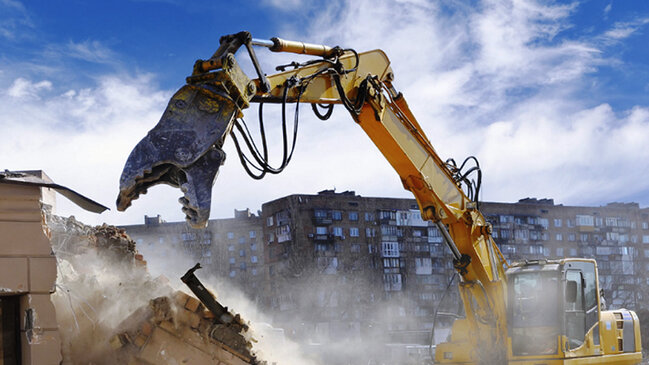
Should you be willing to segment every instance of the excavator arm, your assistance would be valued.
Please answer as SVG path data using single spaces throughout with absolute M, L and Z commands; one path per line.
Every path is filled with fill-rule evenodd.
M 455 266 L 461 278 L 460 291 L 467 316 L 462 334 L 454 333 L 455 341 L 438 346 L 437 361 L 444 362 L 498 364 L 507 362 L 506 286 L 505 271 L 507 264 L 491 236 L 491 228 L 477 208 L 477 191 L 471 199 L 463 190 L 461 183 L 467 176 L 440 158 L 410 110 L 403 96 L 393 87 L 394 77 L 387 56 L 380 50 L 358 53 L 352 50 L 287 41 L 275 38 L 270 41 L 254 40 L 247 31 L 222 37 L 220 47 L 210 59 L 197 61 L 187 83 L 171 99 L 160 121 L 133 150 L 126 163 L 120 182 L 120 193 L 117 202 L 118 210 L 124 210 L 142 193 L 151 186 L 162 183 L 178 187 L 185 193 L 180 200 L 189 223 L 195 226 L 204 226 L 209 218 L 212 186 L 219 168 L 226 158 L 222 148 L 225 139 L 238 125 L 237 120 L 251 103 L 308 103 L 323 106 L 341 103 L 397 172 L 405 188 L 413 193 L 419 205 L 423 218 L 432 221 L 439 229 L 453 256 Z M 310 61 L 280 66 L 281 72 L 267 77 L 261 70 L 252 45 L 268 47 L 271 51 L 307 54 L 317 57 Z M 239 66 L 234 55 L 243 45 L 247 49 L 258 77 L 250 80 Z M 281 171 L 291 157 L 285 149 L 283 162 L 279 169 L 264 168 L 260 175 Z

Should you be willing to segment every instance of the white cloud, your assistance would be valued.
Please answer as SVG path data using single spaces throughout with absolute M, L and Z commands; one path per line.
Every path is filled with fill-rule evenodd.
M 438 7 L 438 3 L 408 4 L 367 1 L 341 2 L 314 16 L 304 38 L 353 47 L 359 50 L 383 48 L 391 59 L 396 77 L 395 86 L 403 91 L 420 123 L 443 158 L 475 154 L 484 163 L 484 199 L 514 201 L 525 196 L 554 197 L 558 202 L 592 204 L 620 199 L 642 191 L 642 186 L 633 182 L 646 177 L 648 169 L 643 163 L 644 153 L 638 143 L 628 143 L 631 135 L 640 140 L 649 138 L 649 123 L 646 106 L 626 111 L 615 111 L 607 104 L 593 105 L 586 88 L 598 66 L 611 62 L 597 36 L 590 39 L 566 39 L 558 37 L 564 29 L 575 26 L 569 20 L 577 4 L 560 5 L 544 2 L 515 0 L 509 1 L 488 0 L 475 7 L 457 8 L 450 12 Z M 320 153 L 305 152 L 315 167 L 304 166 L 304 174 L 317 176 L 342 188 L 354 188 L 364 194 L 401 195 L 398 179 L 388 166 L 377 161 L 375 148 L 356 142 L 366 137 L 349 125 L 349 117 L 339 115 L 336 126 L 317 137 L 330 142 L 300 141 L 302 145 L 317 146 L 336 145 L 335 150 L 328 149 L 323 162 Z M 286 29 L 285 34 L 298 35 L 303 29 Z M 361 157 L 364 163 L 356 164 Z
M 1 98 L 0 105 L 3 115 L 0 121 L 4 142 L 0 154 L 1 168 L 13 170 L 42 169 L 58 183 L 68 186 L 110 207 L 117 195 L 119 175 L 130 150 L 157 120 L 166 103 L 170 93 L 154 88 L 151 76 L 145 75 L 132 78 L 112 76 L 101 78 L 95 87 L 78 90 L 70 90 L 58 95 L 43 97 L 33 97 L 36 89 L 55 89 L 61 85 L 53 85 L 48 81 L 31 82 L 20 78 L 9 86 L 0 85 L 0 94 L 8 93 L 21 98 L 18 103 L 10 98 Z M 115 212 L 97 216 L 81 211 L 63 198 L 58 198 L 63 214 L 75 214 L 90 223 L 98 223 L 103 220 L 118 221 L 127 217 L 118 217 Z
M 113 61 L 115 57 L 114 52 L 100 41 L 94 40 L 86 40 L 81 42 L 77 42 L 69 41 L 62 51 L 68 56 L 91 62 L 100 63 L 109 63 Z
M 302 0 L 263 0 L 262 2 L 266 5 L 276 8 L 283 11 L 295 10 L 304 5 Z
M 14 98 L 22 98 L 26 97 L 35 98 L 39 98 L 39 92 L 45 90 L 51 90 L 52 86 L 52 82 L 45 80 L 35 83 L 21 77 L 16 79 L 15 79 L 11 86 L 7 90 L 7 95 Z
M 564 39 L 561 32 L 571 26 L 570 19 L 575 5 L 556 5 L 528 0 L 487 0 L 474 7 L 441 8 L 439 2 L 358 0 L 330 2 L 323 8 L 311 8 L 307 29 L 287 23 L 278 37 L 352 47 L 360 51 L 381 47 L 391 59 L 397 89 L 403 92 L 416 116 L 442 158 L 476 155 L 483 165 L 484 200 L 514 201 L 525 196 L 551 197 L 564 204 L 594 204 L 618 200 L 641 192 L 649 171 L 645 161 L 649 160 L 643 141 L 649 140 L 649 111 L 646 105 L 626 110 L 614 110 L 606 101 L 593 103 L 588 87 L 597 82 L 593 72 L 602 64 L 611 62 L 598 35 L 590 39 Z M 103 77 L 96 86 L 83 89 L 65 89 L 55 96 L 50 95 L 62 85 L 43 86 L 33 99 L 18 90 L 33 90 L 43 80 L 29 81 L 30 88 L 17 87 L 14 80 L 0 86 L 1 91 L 25 95 L 19 106 L 6 98 L 0 100 L 0 109 L 9 111 L 0 122 L 8 143 L 0 153 L 1 168 L 18 169 L 43 168 L 56 180 L 113 207 L 121 171 L 129 152 L 158 120 L 172 92 L 157 89 L 149 76 L 132 77 Z M 241 169 L 231 141 L 226 142 L 227 159 L 213 190 L 213 217 L 231 217 L 233 208 L 259 209 L 261 203 L 294 193 L 312 193 L 323 189 L 354 190 L 365 196 L 411 196 L 402 187 L 398 176 L 343 108 L 337 107 L 331 120 L 323 123 L 309 115 L 309 108 L 304 107 L 294 159 L 283 174 L 255 182 Z M 99 217 L 83 216 L 88 222 L 139 223 L 144 215 L 162 214 L 166 220 L 182 220 L 181 206 L 174 201 L 182 193 L 167 187 L 154 187 L 124 214 L 113 212 Z M 268 108 L 267 128 L 272 151 L 281 151 L 279 113 Z M 264 65 L 294 60 L 295 55 L 280 55 L 259 51 L 258 56 Z M 86 44 L 78 54 L 90 56 L 103 47 Z M 252 110 L 246 113 L 250 126 L 255 125 L 256 113 Z M 59 199 L 67 214 L 80 211 Z
M 639 18 L 632 21 L 626 22 L 616 22 L 611 29 L 604 33 L 604 38 L 609 40 L 618 41 L 627 38 L 636 32 L 645 25 L 649 22 L 649 17 L 644 18 Z
M 21 38 L 24 34 L 26 29 L 32 28 L 33 24 L 24 6 L 20 1 L 10 0 L 0 0 L 0 38 L 3 38 L 11 40 L 15 40 Z

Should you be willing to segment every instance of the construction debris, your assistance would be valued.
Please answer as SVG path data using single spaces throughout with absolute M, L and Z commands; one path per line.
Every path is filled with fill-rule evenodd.
M 226 313 L 234 319 L 233 323 L 223 323 L 196 298 L 180 291 L 173 290 L 166 277 L 152 278 L 146 269 L 146 261 L 137 251 L 135 244 L 123 230 L 107 225 L 90 227 L 77 221 L 73 217 L 65 218 L 49 215 L 48 223 L 52 236 L 52 246 L 57 258 L 58 266 L 57 292 L 51 296 L 55 306 L 62 339 L 64 364 L 90 363 L 95 364 L 215 364 L 232 365 L 261 364 L 252 353 L 247 326 L 237 314 Z

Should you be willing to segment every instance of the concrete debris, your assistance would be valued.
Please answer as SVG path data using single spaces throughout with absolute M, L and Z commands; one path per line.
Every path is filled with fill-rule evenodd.
M 210 312 L 194 297 L 179 291 L 174 291 L 165 277 L 152 278 L 146 269 L 146 261 L 137 251 L 135 243 L 122 229 L 107 225 L 91 227 L 76 221 L 74 217 L 66 218 L 49 215 L 47 220 L 51 235 L 52 247 L 56 255 L 58 266 L 57 291 L 51 297 L 56 309 L 59 328 L 61 334 L 64 364 L 208 364 L 231 365 L 260 364 L 251 351 L 250 335 L 233 327 L 217 323 L 214 314 Z
M 110 341 L 111 345 L 116 352 L 117 359 L 121 364 L 230 364 L 235 365 L 260 364 L 250 352 L 251 344 L 242 334 L 233 332 L 228 326 L 214 323 L 213 315 L 200 304 L 196 306 L 196 299 L 178 290 L 170 297 L 161 297 L 150 300 L 149 305 L 135 312 L 118 327 L 121 331 L 113 336 Z

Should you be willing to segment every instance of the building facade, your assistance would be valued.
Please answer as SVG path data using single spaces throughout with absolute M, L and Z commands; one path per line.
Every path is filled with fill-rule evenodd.
M 125 228 L 141 245 L 150 243 L 153 251 L 182 249 L 194 254 L 207 266 L 255 295 L 257 300 L 273 317 L 274 325 L 285 328 L 287 335 L 316 344 L 335 339 L 364 338 L 385 343 L 426 343 L 435 321 L 444 328 L 460 311 L 451 256 L 436 226 L 422 219 L 414 199 L 362 197 L 352 192 L 323 191 L 314 195 L 303 194 L 286 196 L 263 204 L 259 215 L 237 212 L 235 218 L 210 221 L 207 231 L 191 231 L 185 224 L 155 222 Z M 514 203 L 480 203 L 480 209 L 493 228 L 493 237 L 508 261 L 579 257 L 598 259 L 600 285 L 610 308 L 647 309 L 649 263 L 649 210 L 634 203 L 612 203 L 598 207 L 557 206 L 552 199 L 526 199 Z M 171 240 L 172 246 L 162 244 L 160 232 L 173 228 L 177 238 Z M 138 236 L 147 231 L 149 239 Z M 437 339 L 442 339 L 446 333 L 442 331 Z M 209 243 L 199 240 L 209 236 Z M 435 312 L 444 314 L 435 319 Z
M 166 262 L 180 258 L 193 262 L 199 262 L 206 271 L 206 275 L 214 275 L 220 278 L 226 278 L 233 284 L 240 288 L 250 297 L 256 301 L 261 300 L 260 290 L 262 286 L 263 274 L 263 263 L 264 247 L 260 244 L 262 235 L 262 226 L 260 217 L 247 210 L 235 210 L 233 218 L 209 220 L 207 228 L 203 229 L 194 229 L 185 222 L 177 222 L 167 223 L 160 216 L 154 217 L 145 216 L 145 224 L 122 226 L 132 238 L 136 241 L 138 249 L 149 261 Z

